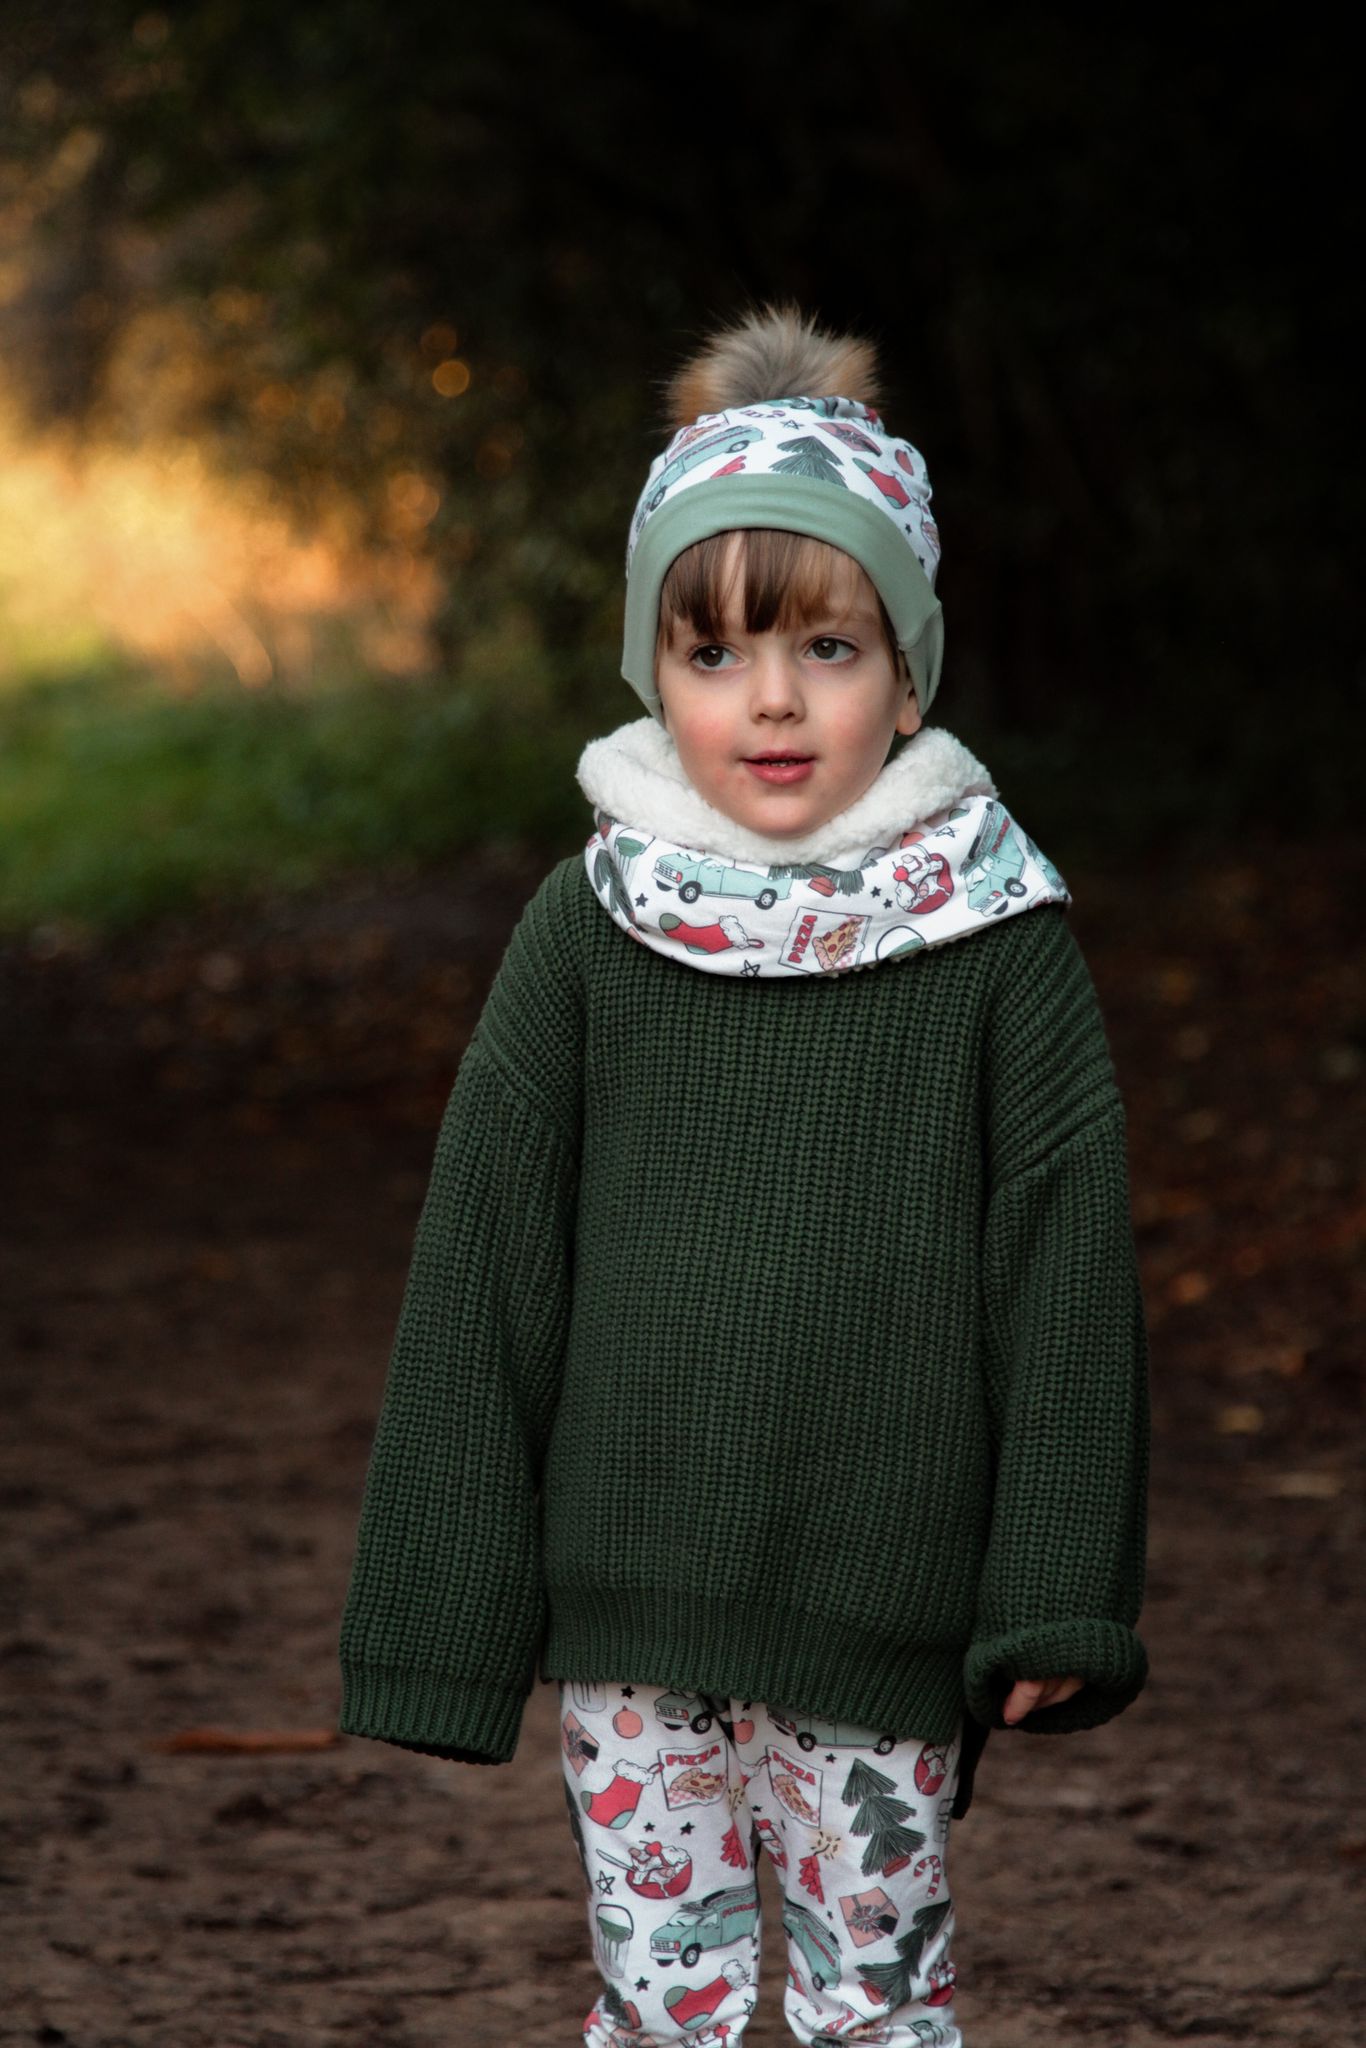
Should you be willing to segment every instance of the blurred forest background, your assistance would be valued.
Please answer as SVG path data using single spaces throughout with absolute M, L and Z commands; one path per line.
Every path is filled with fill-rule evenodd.
M 240 0 L 161 8 L 99 0 L 8 0 L 0 27 L 0 1124 L 0 1410 L 0 1667 L 17 1767 L 6 1774 L 0 1986 L 13 2039 L 189 2048 L 504 2040 L 563 2048 L 596 1991 L 549 1688 L 536 1692 L 514 1771 L 468 1771 L 338 1733 L 337 1634 L 374 1423 L 439 1118 L 521 904 L 591 823 L 573 769 L 584 740 L 643 713 L 619 672 L 626 524 L 662 432 L 661 387 L 708 326 L 773 297 L 880 341 L 891 425 L 925 450 L 944 542 L 945 675 L 931 718 L 968 742 L 1068 880 L 1129 1115 L 1133 1216 L 1153 1345 L 1153 1519 L 1145 1619 L 1154 1683 L 1116 1725 L 1058 1743 L 993 1738 L 955 1860 L 965 2033 L 1001 2047 L 1296 2047 L 1366 2040 L 1361 1806 L 1366 1276 L 1366 838 L 1360 833 L 1362 613 L 1352 66 L 1312 16 L 1088 10 L 603 0 L 594 8 Z M 745 2048 L 779 2048 L 784 1962 L 771 1895 L 764 1990 Z M 933 1276 L 934 1248 L 902 1241 L 890 1192 L 888 1275 Z M 793 1217 L 773 1273 L 826 1256 L 820 1227 Z
M 934 717 L 969 742 L 1059 859 L 1255 835 L 1266 820 L 1308 834 L 1352 823 L 1365 675 L 1359 574 L 1363 471 L 1346 453 L 1361 352 L 1347 239 L 1348 71 L 1313 24 L 1260 39 L 1247 14 L 1201 9 L 1173 41 L 1152 22 L 1079 10 L 906 10 L 886 0 L 709 11 L 686 0 L 621 0 L 589 10 L 224 0 L 166 12 L 109 0 L 11 0 L 0 55 L 0 926 L 122 926 L 154 913 L 365 870 L 408 873 L 489 841 L 567 852 L 588 828 L 572 767 L 584 739 L 641 712 L 618 672 L 626 520 L 661 433 L 660 386 L 706 325 L 779 295 L 879 339 L 891 392 L 887 420 L 926 450 L 943 537 L 948 663 Z

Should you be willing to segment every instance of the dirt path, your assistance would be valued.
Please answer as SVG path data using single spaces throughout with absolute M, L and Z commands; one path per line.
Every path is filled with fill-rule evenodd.
M 513 914 L 537 877 L 514 866 L 494 876 L 508 919 L 487 925 L 488 869 L 445 884 L 337 897 L 83 953 L 54 932 L 0 956 L 8 1149 L 3 1590 L 5 1997 L 0 2040 L 106 2048 L 291 2048 L 301 2040 L 414 2048 L 571 2048 L 594 1992 L 579 1868 L 564 1818 L 551 1688 L 533 1693 L 517 1762 L 505 1770 L 457 1768 L 350 1738 L 314 1750 L 219 1755 L 164 1747 L 184 1729 L 331 1731 L 337 1703 L 336 1632 L 365 1464 L 437 1115 Z M 1366 1294 L 1366 998 L 1358 921 L 1366 864 L 1361 849 L 1265 847 L 1193 885 L 1175 866 L 1146 875 L 1068 875 L 1130 1110 L 1135 1215 L 1152 1321 L 1156 1442 L 1147 1694 L 1111 1727 L 1063 1741 L 993 1737 L 972 1814 L 951 1840 L 963 2022 L 970 2048 L 1168 2042 L 1343 2048 L 1366 2039 L 1361 1360 Z M 753 2048 L 783 2042 L 776 1892 L 765 1875 L 768 1938 Z

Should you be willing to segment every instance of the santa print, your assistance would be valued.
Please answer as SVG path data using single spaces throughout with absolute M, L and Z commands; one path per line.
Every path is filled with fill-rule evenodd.
M 925 1843 L 924 1833 L 899 1825 L 914 1809 L 894 1795 L 894 1781 L 861 1759 L 855 1759 L 841 1795 L 844 1804 L 858 1807 L 849 1829 L 852 1834 L 870 1836 L 860 1867 L 864 1875 L 890 1875 L 902 1868 Z

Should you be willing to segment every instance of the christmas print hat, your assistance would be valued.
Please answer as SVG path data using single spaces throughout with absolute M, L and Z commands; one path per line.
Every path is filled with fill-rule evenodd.
M 941 554 L 925 461 L 913 444 L 888 434 L 869 397 L 827 395 L 830 378 L 844 370 L 851 385 L 874 385 L 873 350 L 865 343 L 820 334 L 793 309 L 757 315 L 722 333 L 673 382 L 675 408 L 711 399 L 711 408 L 684 419 L 650 467 L 632 518 L 626 552 L 627 588 L 622 673 L 660 724 L 663 716 L 654 671 L 661 591 L 671 562 L 695 541 L 736 528 L 777 528 L 824 539 L 853 557 L 868 574 L 889 614 L 924 716 L 938 687 L 943 645 L 942 610 L 932 588 Z M 764 395 L 809 391 L 818 378 L 821 395 Z

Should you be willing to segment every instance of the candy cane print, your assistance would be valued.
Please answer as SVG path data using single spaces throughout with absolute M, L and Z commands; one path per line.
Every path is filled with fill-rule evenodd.
M 915 1863 L 912 1870 L 912 1877 L 918 1877 L 926 1870 L 932 1871 L 932 1878 L 926 1890 L 926 1899 L 933 1899 L 940 1888 L 943 1878 L 943 1862 L 937 1854 L 928 1854 Z

